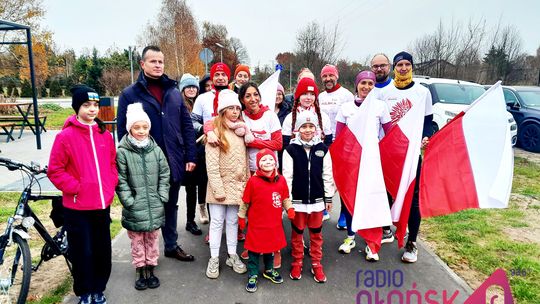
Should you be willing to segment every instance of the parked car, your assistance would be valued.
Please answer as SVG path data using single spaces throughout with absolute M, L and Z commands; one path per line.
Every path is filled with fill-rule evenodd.
M 503 86 L 504 97 L 507 105 L 507 109 L 513 116 L 518 126 L 518 145 L 527 151 L 536 152 L 536 153 L 540 152 L 540 87 L 532 86 Z
M 457 115 L 468 107 L 474 101 L 485 92 L 485 88 L 477 83 L 450 79 L 434 78 L 426 76 L 414 76 L 413 80 L 427 87 L 431 91 L 433 106 L 433 129 L 435 133 L 439 130 Z M 515 145 L 517 140 L 517 131 L 518 127 L 511 113 L 507 113 L 509 127 L 511 134 L 512 145 Z

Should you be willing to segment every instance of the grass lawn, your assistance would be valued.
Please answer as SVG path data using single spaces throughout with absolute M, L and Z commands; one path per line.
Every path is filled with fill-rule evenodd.
M 43 104 L 39 106 L 40 111 L 40 115 L 47 115 L 46 128 L 49 129 L 61 129 L 65 121 L 69 116 L 74 114 L 74 110 L 70 107 L 71 108 L 63 108 L 58 105 L 54 104 Z M 116 113 L 116 108 L 115 111 Z
M 28 301 L 28 303 L 50 304 L 55 303 L 61 303 L 63 299 L 68 293 L 72 291 L 72 280 L 66 267 L 62 257 L 58 257 L 50 261 L 44 262 L 38 271 L 32 273 L 32 278 Z M 9 216 L 13 215 L 20 193 L 10 192 L 0 192 L 0 228 L 3 232 Z M 51 208 L 50 201 L 29 202 L 32 209 L 47 228 L 50 234 L 54 234 L 57 230 L 52 223 L 49 217 Z M 116 236 L 122 228 L 120 222 L 120 214 L 121 210 L 119 202 L 116 197 L 111 210 L 112 225 L 111 223 L 111 237 Z M 30 229 L 31 238 L 29 243 L 31 250 L 33 264 L 38 262 L 43 241 L 34 229 Z
M 513 186 L 510 204 L 508 209 L 484 209 L 468 210 L 453 214 L 424 220 L 422 226 L 423 237 L 435 250 L 440 257 L 475 289 L 490 275 L 499 267 L 506 271 L 509 278 L 514 297 L 517 303 L 540 303 L 540 245 L 539 241 L 540 225 L 538 221 L 540 217 L 540 166 L 523 158 L 516 157 L 515 162 Z

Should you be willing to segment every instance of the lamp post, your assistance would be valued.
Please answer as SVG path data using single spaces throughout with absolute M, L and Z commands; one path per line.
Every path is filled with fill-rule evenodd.
M 216 43 L 214 44 L 220 48 L 220 62 L 223 62 L 223 52 L 224 46 L 219 43 Z
M 128 46 L 129 57 L 130 65 L 131 81 L 132 85 L 134 82 L 134 78 L 133 61 L 133 52 L 135 51 L 135 47 L 134 46 L 132 50 L 132 47 L 130 46 Z

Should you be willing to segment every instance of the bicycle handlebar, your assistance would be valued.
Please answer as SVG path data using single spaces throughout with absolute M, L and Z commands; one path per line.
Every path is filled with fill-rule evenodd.
M 3 157 L 0 157 L 0 165 L 4 165 L 6 167 L 11 171 L 16 170 L 26 169 L 36 175 L 47 172 L 47 165 L 43 168 L 37 169 L 32 166 L 27 165 L 20 162 Z

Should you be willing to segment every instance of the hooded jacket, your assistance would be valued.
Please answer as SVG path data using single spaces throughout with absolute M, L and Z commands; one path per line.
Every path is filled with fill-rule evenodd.
M 170 171 L 165 156 L 159 147 L 151 137 L 149 143 L 146 147 L 138 147 L 134 145 L 129 141 L 127 136 L 123 136 L 118 148 L 117 161 L 119 180 L 117 191 L 118 196 L 123 206 L 122 215 L 122 226 L 128 230 L 133 231 L 152 231 L 157 229 L 165 223 L 164 205 L 168 200 Z
M 137 82 L 123 90 L 119 98 L 117 122 L 117 130 L 118 138 L 123 138 L 128 131 L 126 128 L 126 116 L 127 106 L 132 103 L 141 102 L 144 110 L 148 115 L 151 121 L 152 126 L 150 133 L 167 158 L 171 173 L 172 180 L 178 182 L 182 181 L 185 170 L 185 164 L 188 162 L 196 162 L 195 134 L 189 112 L 185 106 L 176 81 L 169 79 L 166 75 L 162 75 L 159 80 L 163 89 L 163 102 L 161 105 L 152 95 L 148 89 L 148 85 L 143 72 L 140 72 Z
M 118 175 L 116 165 L 116 151 L 112 135 L 107 131 L 100 134 L 98 124 L 88 125 L 83 124 L 76 119 L 76 115 L 72 115 L 66 121 L 61 132 L 56 136 L 50 156 L 47 175 L 50 180 L 63 194 L 63 204 L 66 208 L 78 210 L 94 210 L 105 209 L 112 203 L 115 188 L 118 182 Z

